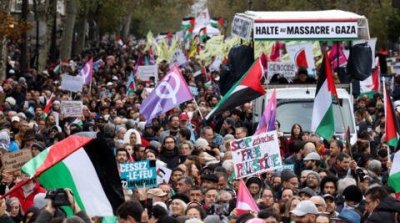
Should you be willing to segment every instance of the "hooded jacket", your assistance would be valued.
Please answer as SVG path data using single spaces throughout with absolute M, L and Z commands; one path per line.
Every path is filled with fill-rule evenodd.
M 367 219 L 366 222 L 369 223 L 381 222 L 384 220 L 385 223 L 393 223 L 400 222 L 400 200 L 398 200 L 390 196 L 387 196 L 387 197 L 383 199 L 379 205 L 378 205 Z M 397 220 L 396 222 L 396 218 L 397 216 Z

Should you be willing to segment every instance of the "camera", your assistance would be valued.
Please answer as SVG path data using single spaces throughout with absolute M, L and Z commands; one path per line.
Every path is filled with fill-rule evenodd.
M 53 200 L 52 201 L 53 208 L 54 207 L 67 206 L 71 205 L 69 201 L 67 192 L 62 188 L 58 188 L 56 189 L 55 189 L 47 191 L 45 198 Z
M 364 178 L 366 175 L 362 169 L 360 168 L 356 170 L 356 175 L 361 182 L 365 181 L 364 180 Z

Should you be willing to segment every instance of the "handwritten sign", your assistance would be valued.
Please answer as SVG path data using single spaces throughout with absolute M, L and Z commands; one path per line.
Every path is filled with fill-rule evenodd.
M 154 77 L 156 80 L 158 76 L 158 66 L 156 65 L 147 65 L 145 66 L 138 66 L 137 73 L 138 78 L 143 81 L 150 80 L 150 77 Z
M 61 89 L 73 92 L 78 92 L 82 91 L 83 83 L 82 77 L 78 76 L 73 76 L 65 74 L 63 74 L 62 77 Z
M 151 188 L 157 186 L 157 180 L 156 165 L 155 160 L 144 160 L 146 161 L 131 162 L 124 164 L 120 164 L 120 175 L 122 182 L 124 188 L 131 189 L 142 188 L 140 187 L 146 186 L 146 188 Z
M 11 172 L 15 171 L 20 170 L 23 165 L 32 158 L 32 153 L 30 150 L 26 149 L 21 149 L 23 150 L 15 151 L 17 152 L 7 153 L 3 154 L 2 158 L 4 169 Z
M 81 117 L 82 115 L 82 101 L 61 101 L 61 111 L 65 118 L 66 117 Z
M 240 139 L 231 142 L 232 155 L 234 166 L 234 171 L 237 179 L 250 176 L 257 174 L 260 174 L 269 170 L 274 170 L 282 167 L 282 161 L 279 148 L 278 139 L 276 131 L 271 131 L 269 132 Z

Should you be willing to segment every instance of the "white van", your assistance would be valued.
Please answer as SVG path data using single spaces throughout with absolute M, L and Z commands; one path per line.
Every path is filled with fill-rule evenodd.
M 277 105 L 276 119 L 280 122 L 281 126 L 280 129 L 286 136 L 290 136 L 291 128 L 294 123 L 299 123 L 302 127 L 303 131 L 310 131 L 311 127 L 312 114 L 316 88 L 316 85 L 305 86 L 303 85 L 269 85 L 267 91 L 266 95 L 255 100 L 253 113 L 254 121 L 258 122 L 263 113 L 266 104 L 271 96 L 273 89 L 276 89 Z M 335 135 L 344 141 L 345 128 L 349 127 L 351 136 L 350 142 L 353 146 L 357 140 L 357 135 L 353 107 L 353 98 L 345 88 L 339 88 L 338 86 L 337 91 L 338 97 L 342 106 L 334 104 Z

